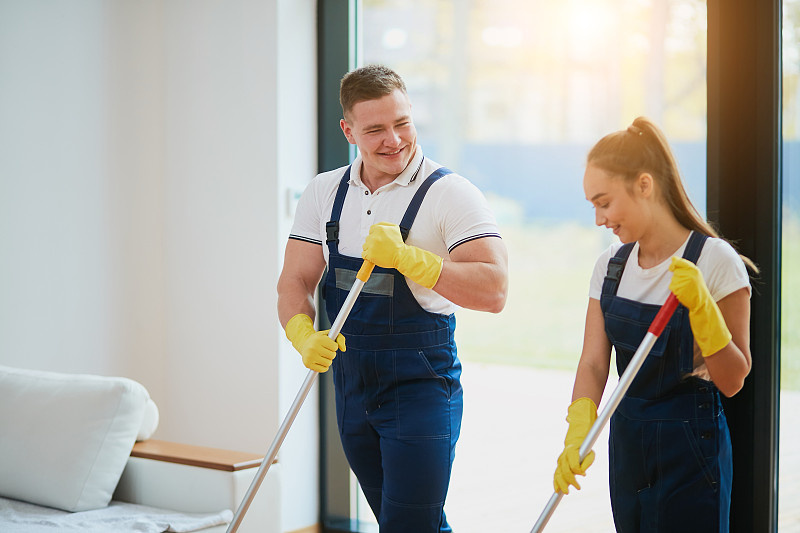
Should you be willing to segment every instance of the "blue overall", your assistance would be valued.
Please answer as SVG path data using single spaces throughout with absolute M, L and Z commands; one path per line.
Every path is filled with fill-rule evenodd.
M 457 357 L 454 339 L 455 317 L 427 312 L 417 303 L 403 275 L 396 270 L 376 266 L 358 298 L 341 331 L 346 340 L 347 350 L 334 359 L 333 368 L 337 416 L 341 439 L 346 456 L 379 523 L 381 533 L 403 533 L 450 532 L 443 509 L 450 478 L 455 446 L 460 432 L 462 413 L 461 364 Z M 338 253 L 338 223 L 347 191 L 350 171 L 348 167 L 340 183 L 327 227 L 329 255 L 328 273 L 325 280 L 325 294 L 328 317 L 333 322 L 351 287 L 363 260 Z M 430 175 L 414 196 L 400 224 L 402 235 L 406 238 L 427 190 L 433 182 L 452 171 L 442 168 Z
M 681 304 L 656 342 L 611 419 L 609 443 L 610 488 L 613 517 L 618 532 L 708 533 L 728 531 L 732 470 L 731 441 L 718 390 L 712 383 L 695 377 L 686 377 L 693 369 L 693 337 L 686 308 Z M 659 309 L 657 305 L 645 304 L 615 296 L 632 245 L 622 246 L 614 258 L 610 260 L 601 295 L 606 332 L 615 349 L 617 369 L 621 377 Z M 693 231 L 683 257 L 696 263 L 707 237 Z

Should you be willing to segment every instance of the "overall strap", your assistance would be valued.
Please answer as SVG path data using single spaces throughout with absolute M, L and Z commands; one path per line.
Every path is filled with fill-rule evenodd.
M 422 202 L 428 190 L 433 183 L 439 179 L 453 172 L 453 171 L 444 167 L 440 167 L 426 178 L 413 197 L 399 225 L 403 240 L 404 241 L 407 239 L 410 229 L 416 217 Z
M 708 238 L 707 235 L 692 231 L 684 253 L 683 258 L 696 264 L 705 243 Z
M 609 261 L 601 292 L 601 296 L 615 296 L 628 258 L 633 248 L 634 243 L 627 243 L 620 247 L 616 254 Z M 694 231 L 692 231 L 682 258 L 696 263 L 708 236 Z
M 338 252 L 339 222 L 345 198 L 347 193 L 350 176 L 351 166 L 348 166 L 343 175 L 339 184 L 332 209 L 330 219 L 326 224 L 326 241 L 331 251 Z
M 608 264 L 607 271 L 601 291 L 601 298 L 604 296 L 615 296 L 628 258 L 633 248 L 634 243 L 626 243 L 620 247 L 614 257 L 610 258 Z

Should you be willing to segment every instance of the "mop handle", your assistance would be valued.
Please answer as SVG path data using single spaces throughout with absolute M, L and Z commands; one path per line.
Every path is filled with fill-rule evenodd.
M 662 333 L 679 303 L 674 294 L 670 294 L 652 322 L 643 340 L 640 344 L 604 408 L 598 416 L 581 445 L 579 452 L 579 458 L 582 463 L 589 453 L 609 419 L 620 403 L 657 339 Z M 564 494 L 559 491 L 555 491 L 549 500 L 530 533 L 540 533 L 549 520 Z
M 252 482 L 227 529 L 227 533 L 235 533 L 238 529 L 268 470 L 275 459 L 279 449 L 300 409 L 318 376 L 318 372 L 309 370 L 305 379 L 278 431 Z M 356 275 L 356 279 L 347 296 L 330 329 L 328 337 L 335 341 L 344 323 L 364 285 L 369 278 L 375 265 L 365 260 Z

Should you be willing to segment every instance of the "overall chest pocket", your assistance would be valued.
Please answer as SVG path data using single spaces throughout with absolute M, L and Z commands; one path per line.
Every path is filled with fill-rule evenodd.
M 610 342 L 618 351 L 635 352 L 643 341 L 651 324 L 655 314 L 643 313 L 636 317 L 634 313 L 619 312 L 613 305 L 605 314 L 605 324 L 606 332 Z M 672 321 L 670 321 L 652 347 L 648 357 L 662 357 L 665 353 L 672 328 Z
M 691 349 L 686 349 L 683 336 L 685 317 L 685 308 L 679 307 L 653 345 L 626 395 L 639 398 L 649 398 L 659 396 L 677 386 L 685 378 L 687 364 L 691 369 L 692 357 Z M 660 308 L 656 306 L 627 301 L 616 297 L 612 303 L 606 306 L 604 314 L 606 333 L 615 350 L 617 371 L 620 376 L 624 373 L 645 337 L 650 326 Z M 691 345 L 691 336 L 688 341 Z

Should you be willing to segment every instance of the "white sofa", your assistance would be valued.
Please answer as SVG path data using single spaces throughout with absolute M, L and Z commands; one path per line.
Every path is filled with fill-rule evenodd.
M 150 439 L 158 423 L 158 410 L 141 384 L 126 378 L 57 373 L 0 366 L 0 531 L 11 533 L 45 533 L 70 530 L 101 533 L 181 531 L 224 532 L 260 465 L 261 457 L 251 454 L 167 442 Z M 279 533 L 279 464 L 273 464 L 238 530 L 243 533 Z

